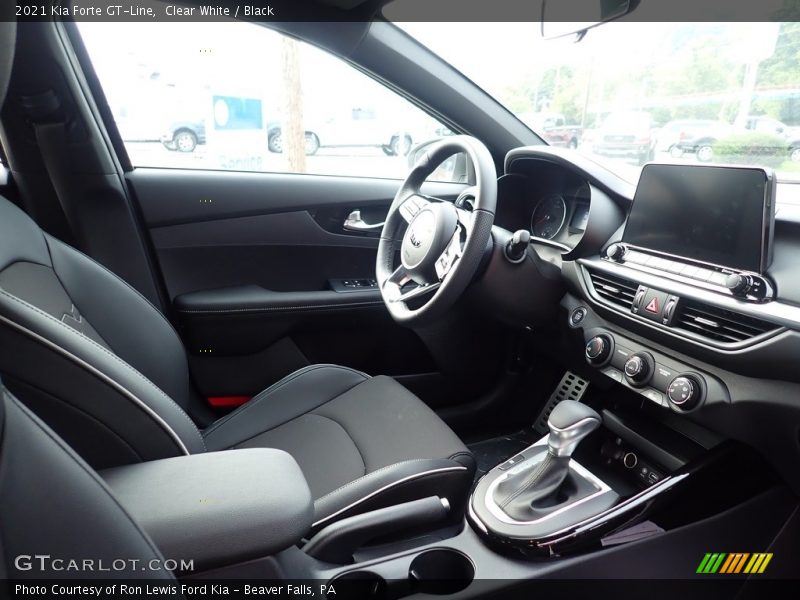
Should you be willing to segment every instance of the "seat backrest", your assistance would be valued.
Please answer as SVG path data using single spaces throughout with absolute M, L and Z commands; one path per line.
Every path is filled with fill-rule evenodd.
M 0 579 L 20 579 L 116 577 L 127 578 L 173 579 L 169 561 L 165 561 L 153 543 L 116 500 L 97 474 L 43 423 L 15 399 L 0 383 L 0 533 Z
M 201 434 L 186 412 L 193 395 L 185 352 L 177 333 L 159 311 L 125 282 L 80 252 L 45 234 L 26 214 L 6 199 L 0 198 L 0 370 L 10 390 L 29 407 L 95 468 L 99 468 L 205 451 Z

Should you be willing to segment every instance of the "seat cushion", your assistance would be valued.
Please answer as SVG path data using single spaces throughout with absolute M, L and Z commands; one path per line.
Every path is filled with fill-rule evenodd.
M 233 448 L 264 447 L 278 448 L 289 452 L 301 466 L 315 499 L 315 528 L 320 527 L 335 519 L 400 502 L 433 495 L 447 498 L 455 509 L 463 504 L 474 474 L 474 460 L 462 442 L 430 408 L 390 377 L 372 377 L 348 368 L 330 365 L 312 365 L 294 373 L 267 389 L 241 408 L 215 423 L 203 433 L 209 451 Z

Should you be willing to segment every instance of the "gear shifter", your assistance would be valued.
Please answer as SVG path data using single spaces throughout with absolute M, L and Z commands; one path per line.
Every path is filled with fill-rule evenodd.
M 550 506 L 567 502 L 572 489 L 565 480 L 570 473 L 569 464 L 572 454 L 582 440 L 602 423 L 600 415 L 588 406 L 576 401 L 567 400 L 559 403 L 552 412 L 548 420 L 549 434 L 546 454 L 541 461 L 531 463 L 530 467 L 510 475 L 498 485 L 493 495 L 494 502 L 509 516 L 519 521 L 531 520 L 534 515 L 536 506 Z

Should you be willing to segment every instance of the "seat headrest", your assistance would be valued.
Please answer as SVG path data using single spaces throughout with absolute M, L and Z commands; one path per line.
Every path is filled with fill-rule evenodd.
M 7 90 L 13 63 L 16 35 L 15 3 L 9 2 L 0 2 L 0 106 L 2 106 Z

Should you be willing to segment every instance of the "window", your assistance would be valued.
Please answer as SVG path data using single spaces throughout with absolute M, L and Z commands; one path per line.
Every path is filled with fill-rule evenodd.
M 82 23 L 78 25 L 133 166 L 344 175 L 403 179 L 409 169 L 409 154 L 415 145 L 450 133 L 447 128 L 405 99 L 339 59 L 313 47 L 257 25 L 242 22 L 212 23 Z M 446 182 L 456 179 L 453 170 L 458 161 L 450 161 L 432 177 Z

